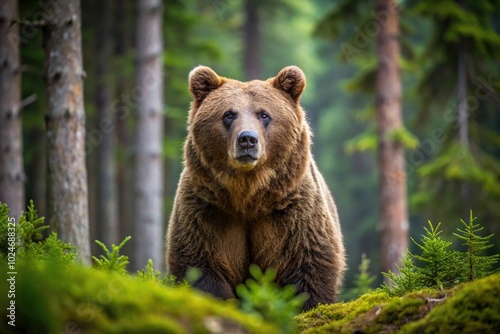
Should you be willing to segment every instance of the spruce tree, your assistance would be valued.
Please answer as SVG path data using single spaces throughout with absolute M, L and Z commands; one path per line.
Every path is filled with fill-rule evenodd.
M 419 243 L 412 238 L 411 239 L 421 250 L 421 255 L 411 255 L 423 265 L 417 269 L 422 286 L 434 288 L 448 288 L 458 283 L 458 279 L 460 271 L 460 265 L 458 253 L 454 250 L 450 250 L 451 242 L 444 240 L 439 236 L 442 232 L 440 229 L 441 223 L 439 223 L 435 226 L 428 220 L 429 228 L 424 227 L 425 235 L 422 235 L 421 243 Z
M 452 243 L 441 238 L 440 222 L 435 226 L 429 221 L 429 228 L 424 227 L 425 233 L 419 242 L 412 240 L 420 250 L 420 254 L 413 254 L 408 250 L 402 260 L 402 265 L 398 268 L 400 272 L 398 275 L 390 271 L 381 273 L 389 280 L 382 285 L 382 290 L 393 296 L 401 296 L 409 292 L 425 288 L 444 289 L 450 288 L 462 282 L 467 282 L 493 274 L 499 271 L 495 266 L 499 261 L 500 255 L 480 255 L 486 250 L 494 246 L 488 242 L 493 235 L 483 236 L 477 234 L 484 229 L 474 222 L 477 218 L 472 215 L 471 210 L 468 224 L 463 220 L 464 229 L 457 228 L 458 232 L 452 234 L 460 239 L 467 248 L 466 252 L 460 252 L 450 249 Z
M 414 255 L 411 254 L 409 250 L 403 255 L 401 266 L 398 266 L 399 274 L 397 274 L 391 271 L 383 272 L 382 275 L 388 279 L 388 283 L 384 282 L 382 286 L 382 290 L 386 291 L 389 295 L 394 296 L 401 296 L 409 292 L 417 290 L 423 288 L 422 282 L 421 275 L 414 263 L 413 260 Z
M 472 210 L 470 210 L 469 222 L 467 223 L 461 219 L 464 229 L 457 228 L 458 233 L 452 233 L 457 237 L 463 241 L 463 245 L 467 247 L 467 251 L 463 253 L 464 260 L 466 265 L 462 274 L 465 281 L 470 281 L 487 276 L 499 270 L 493 270 L 492 267 L 498 262 L 499 256 L 498 254 L 490 255 L 480 255 L 486 250 L 494 246 L 489 242 L 493 234 L 484 237 L 477 234 L 485 228 L 473 222 L 478 218 L 473 216 Z

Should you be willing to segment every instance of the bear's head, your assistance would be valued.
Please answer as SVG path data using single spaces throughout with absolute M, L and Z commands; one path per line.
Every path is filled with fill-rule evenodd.
M 294 178 L 300 178 L 309 159 L 309 141 L 310 133 L 303 110 L 300 105 L 299 100 L 306 84 L 304 73 L 296 66 L 285 67 L 274 77 L 264 81 L 256 80 L 248 82 L 243 82 L 218 76 L 212 69 L 204 66 L 198 66 L 189 74 L 189 87 L 193 97 L 189 118 L 189 132 L 185 150 L 187 164 L 197 165 L 211 170 L 212 175 L 227 187 L 231 184 L 237 184 L 241 187 L 250 187 L 267 182 L 267 188 L 271 179 L 279 177 L 282 182 L 287 178 L 280 174 L 294 173 Z

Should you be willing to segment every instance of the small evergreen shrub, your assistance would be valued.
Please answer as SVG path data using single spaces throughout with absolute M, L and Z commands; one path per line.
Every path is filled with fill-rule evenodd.
M 165 284 L 168 282 L 162 278 L 161 275 L 160 271 L 154 269 L 153 262 L 150 258 L 145 268 L 137 272 L 138 277 L 143 280 L 148 281 L 157 281 Z
M 416 270 L 417 274 L 417 279 L 422 287 L 437 288 L 449 288 L 459 283 L 460 272 L 461 268 L 458 252 L 450 249 L 452 242 L 446 241 L 438 236 L 443 232 L 439 230 L 441 223 L 438 223 L 435 228 L 432 223 L 428 220 L 429 228 L 424 227 L 425 235 L 422 235 L 421 244 L 412 238 L 410 239 L 416 244 L 421 251 L 421 254 L 412 254 L 413 258 L 417 260 L 421 265 Z
M 429 228 L 424 227 L 425 233 L 419 243 L 411 238 L 420 250 L 420 254 L 413 254 L 408 251 L 403 257 L 401 266 L 398 266 L 399 275 L 390 271 L 382 274 L 389 279 L 389 284 L 384 283 L 381 288 L 392 296 L 401 296 L 410 292 L 425 288 L 440 289 L 448 289 L 460 283 L 488 276 L 499 270 L 492 269 L 499 259 L 499 255 L 481 255 L 484 251 L 492 246 L 489 241 L 493 235 L 481 236 L 477 234 L 484 229 L 474 222 L 478 217 L 474 217 L 471 210 L 468 224 L 461 219 L 464 229 L 457 228 L 458 233 L 452 234 L 462 240 L 467 249 L 463 252 L 450 249 L 452 242 L 446 241 L 441 238 L 440 222 L 435 226 L 429 221 Z
M 494 246 L 488 242 L 494 235 L 482 236 L 476 234 L 484 229 L 483 227 L 479 227 L 479 224 L 473 224 L 477 217 L 473 217 L 472 211 L 471 209 L 468 223 L 461 219 L 461 223 L 464 225 L 464 229 L 457 228 L 458 233 L 452 233 L 458 238 L 463 241 L 463 246 L 466 246 L 466 250 L 462 256 L 462 261 L 467 264 L 462 273 L 462 281 L 471 281 L 488 276 L 499 271 L 492 269 L 499 259 L 499 255 L 495 254 L 490 256 L 480 255 L 486 250 Z
M 44 260 L 66 264 L 72 263 L 76 257 L 76 248 L 71 245 L 60 240 L 55 232 L 52 232 L 47 238 L 43 239 L 42 231 L 48 228 L 44 223 L 44 217 L 39 217 L 35 208 L 33 201 L 30 201 L 26 211 L 22 212 L 17 223 L 14 224 L 16 243 L 16 261 L 27 261 L 31 262 Z M 0 242 L 0 260 L 5 262 L 9 249 L 7 241 L 8 230 L 11 226 L 8 214 L 10 210 L 6 204 L 0 203 Z
M 137 272 L 137 279 L 144 281 L 154 281 L 166 286 L 171 287 L 188 287 L 191 283 L 196 281 L 200 276 L 200 272 L 197 268 L 192 268 L 188 269 L 185 279 L 181 282 L 178 282 L 175 276 L 166 274 L 162 275 L 160 271 L 154 269 L 153 262 L 150 258 L 145 268 Z
M 359 271 L 355 278 L 354 287 L 346 291 L 343 297 L 346 299 L 353 299 L 358 297 L 372 290 L 372 286 L 376 279 L 376 275 L 370 275 L 369 270 L 370 260 L 364 252 L 361 257 L 361 262 L 358 268 Z
M 105 255 L 100 255 L 99 259 L 93 255 L 92 258 L 95 262 L 97 268 L 105 270 L 112 271 L 122 274 L 127 274 L 126 267 L 129 263 L 129 259 L 128 256 L 119 254 L 120 249 L 131 239 L 131 236 L 128 236 L 117 246 L 113 244 L 111 246 L 111 251 L 101 242 L 98 240 L 94 241 L 104 250 Z
M 393 296 L 401 296 L 408 292 L 415 291 L 422 288 L 421 282 L 419 276 L 417 272 L 417 268 L 414 264 L 411 253 L 407 250 L 402 259 L 402 266 L 396 265 L 399 271 L 399 275 L 389 270 L 387 273 L 381 273 L 390 280 L 390 285 L 383 283 L 382 288 L 388 295 Z

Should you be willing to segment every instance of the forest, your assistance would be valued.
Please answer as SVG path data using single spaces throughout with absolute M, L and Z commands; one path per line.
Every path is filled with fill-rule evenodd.
M 10 223 L 15 222 L 16 239 L 18 318 L 17 331 L 1 323 L 6 332 L 51 332 L 211 332 L 284 332 L 381 332 L 423 332 L 423 323 L 406 324 L 429 314 L 428 325 L 446 317 L 441 309 L 451 304 L 472 303 L 465 292 L 484 298 L 484 310 L 498 310 L 499 303 L 486 296 L 500 296 L 499 283 L 500 221 L 500 1 L 444 0 L 440 1 L 278 0 L 149 0 L 127 1 L 105 0 L 2 0 L 0 4 L 0 180 L 1 262 L 8 264 Z M 271 78 L 287 65 L 300 66 L 308 81 L 300 102 L 313 133 L 312 153 L 337 205 L 346 251 L 347 269 L 339 299 L 345 309 L 320 307 L 317 320 L 311 312 L 298 315 L 303 299 L 273 285 L 273 272 L 250 269 L 261 290 L 251 285 L 241 293 L 242 305 L 205 300 L 185 286 L 174 287 L 170 295 L 151 282 L 172 285 L 165 273 L 165 236 L 183 163 L 183 144 L 187 134 L 188 111 L 192 100 L 188 87 L 188 73 L 198 65 L 208 66 L 222 76 L 243 81 Z M 148 318 L 142 307 L 136 306 L 146 325 L 139 327 L 134 317 L 115 325 L 113 321 L 134 301 L 112 293 L 108 304 L 98 300 L 99 284 L 114 284 L 139 299 L 143 283 L 146 308 L 166 303 Z M 464 320 L 463 326 L 428 329 L 432 332 L 465 331 L 500 332 L 500 318 L 492 320 Z M 31 303 L 26 291 L 43 300 L 53 293 L 72 297 L 57 299 L 51 317 L 34 321 L 32 315 L 47 312 L 41 302 Z M 391 319 L 392 312 L 423 302 L 432 304 L 420 317 Z M 59 287 L 49 272 L 57 272 L 61 280 L 73 281 L 94 294 L 91 303 L 69 286 Z M 440 258 L 442 269 L 437 278 L 429 278 L 424 265 Z M 384 319 L 374 319 L 373 307 L 385 302 Z M 9 305 L 7 286 L 0 289 L 1 307 Z M 121 274 L 125 283 L 89 266 Z M 53 256 L 58 264 L 27 265 Z M 184 315 L 174 307 L 183 299 L 190 311 Z M 32 277 L 38 277 L 49 291 L 38 291 Z M 172 323 L 160 319 L 163 312 L 181 320 Z M 285 303 L 270 307 L 265 298 Z M 423 297 L 413 291 L 434 289 Z M 450 264 L 464 269 L 451 273 Z M 411 292 L 415 293 L 402 301 L 397 298 Z M 1 278 L 16 270 L 2 270 Z M 86 284 L 85 274 L 95 282 Z

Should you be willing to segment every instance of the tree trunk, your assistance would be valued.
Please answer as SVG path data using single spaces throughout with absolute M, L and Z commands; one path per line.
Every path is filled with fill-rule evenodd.
M 404 149 L 401 143 L 391 138 L 391 134 L 403 127 L 401 104 L 401 85 L 399 65 L 400 48 L 399 41 L 399 26 L 396 0 L 377 0 L 376 5 L 377 16 L 387 18 L 381 21 L 380 33 L 377 37 L 377 55 L 378 61 L 377 84 L 377 114 L 378 148 L 377 156 L 378 162 L 380 190 L 380 203 L 381 253 L 382 270 L 398 272 L 396 265 L 400 263 L 400 259 L 408 247 L 408 232 L 409 228 L 406 193 L 406 179 L 404 161 Z
M 97 168 L 98 162 L 97 151 L 102 139 L 102 133 L 97 126 L 99 116 L 95 110 L 95 89 L 91 90 L 86 90 L 83 96 L 84 101 L 93 101 L 93 112 L 86 112 L 86 155 L 88 206 L 89 215 L 89 228 L 90 250 L 91 254 L 99 256 L 103 253 L 102 248 L 94 242 L 100 240 L 102 236 L 98 235 L 97 192 L 98 175 Z M 82 55 L 86 73 L 93 73 L 89 76 L 92 82 L 90 86 L 95 87 L 96 83 L 95 76 L 97 61 L 95 46 L 96 35 L 95 30 L 89 29 L 96 27 L 96 19 L 97 7 L 101 4 L 96 0 L 81 1 L 82 50 Z M 91 34 L 85 34 L 85 31 L 94 32 Z M 91 50 L 91 52 L 86 52 L 83 50 Z
M 45 129 L 38 127 L 28 131 L 25 138 L 27 143 L 36 143 L 36 151 L 26 168 L 29 173 L 27 176 L 30 186 L 26 188 L 26 198 L 33 199 L 38 215 L 45 217 L 47 216 L 46 212 L 47 204 L 46 198 L 47 194 L 47 167 L 45 137 Z
M 114 108 L 117 127 L 117 140 L 119 149 L 117 171 L 118 193 L 118 211 L 120 234 L 120 240 L 133 234 L 133 208 L 134 204 L 133 191 L 133 161 L 130 147 L 133 146 L 130 133 L 130 121 L 132 117 L 132 107 L 125 102 L 125 97 L 130 91 L 130 75 L 121 70 L 122 65 L 127 59 L 130 48 L 130 40 L 131 36 L 129 27 L 132 26 L 131 17 L 130 2 L 125 1 L 114 7 L 114 38 L 115 42 L 114 55 L 118 63 L 115 70 L 116 76 L 115 98 L 116 104 Z M 135 237 L 130 242 L 126 244 L 123 250 L 124 254 L 131 254 L 133 250 L 130 245 L 135 243 Z
M 11 210 L 10 215 L 17 218 L 25 206 L 24 183 L 24 174 L 22 150 L 22 134 L 20 100 L 21 79 L 20 70 L 19 43 L 19 25 L 10 23 L 18 16 L 18 5 L 17 0 L 3 0 L 0 4 L 0 201 L 8 204 Z
M 84 263 L 90 263 L 90 251 L 87 186 L 87 175 L 85 161 L 85 117 L 83 101 L 83 80 L 84 72 L 82 66 L 80 0 L 69 0 L 55 4 L 51 1 L 47 0 L 45 6 L 52 8 L 52 15 L 48 16 L 44 30 L 43 43 L 45 51 L 45 68 L 44 73 L 47 107 L 46 121 L 47 139 L 48 191 L 48 220 L 51 227 L 57 231 L 59 236 L 63 241 L 68 242 L 77 247 L 79 260 Z
M 163 163 L 162 152 L 163 130 L 163 74 L 162 53 L 163 49 L 162 36 L 162 2 L 158 0 L 140 0 L 139 7 L 137 44 L 138 52 L 138 79 L 137 86 L 141 93 L 138 103 L 138 131 L 137 158 L 135 188 L 136 200 L 134 228 L 135 248 L 135 269 L 139 269 L 147 264 L 148 259 L 152 259 L 156 268 L 161 268 L 163 261 L 162 251 L 163 239 Z
M 95 101 L 97 118 L 97 122 L 95 126 L 102 138 L 100 144 L 97 145 L 97 157 L 96 226 L 97 238 L 107 245 L 118 244 L 119 233 L 117 211 L 116 169 L 115 158 L 115 121 L 111 110 L 110 73 L 111 61 L 110 63 L 111 49 L 111 29 L 112 15 L 111 0 L 101 0 L 94 3 L 97 5 L 96 12 L 97 16 L 95 53 L 96 57 L 96 70 Z
M 261 61 L 260 48 L 261 44 L 260 21 L 258 10 L 259 6 L 258 5 L 257 0 L 245 0 L 245 12 L 246 18 L 244 26 L 244 68 L 246 80 L 250 80 L 259 79 L 261 76 Z

